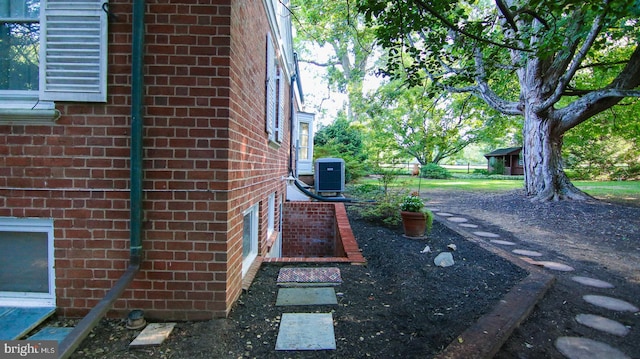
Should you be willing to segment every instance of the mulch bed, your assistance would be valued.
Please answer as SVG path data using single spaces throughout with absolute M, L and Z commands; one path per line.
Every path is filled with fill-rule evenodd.
M 396 358 L 431 357 L 442 350 L 479 317 L 489 312 L 506 292 L 527 274 L 524 270 L 466 240 L 437 221 L 429 238 L 420 240 L 405 238 L 400 229 L 391 229 L 361 220 L 349 211 L 352 229 L 367 261 L 366 266 L 334 265 L 340 269 L 343 281 L 337 288 L 338 306 L 307 306 L 275 307 L 279 265 L 263 265 L 248 292 L 244 293 L 228 319 L 199 322 L 178 323 L 169 339 L 160 347 L 129 351 L 128 344 L 138 332 L 124 329 L 124 321 L 103 320 L 73 357 L 128 358 L 148 357 L 161 358 L 237 358 L 241 357 L 270 358 Z M 283 352 L 274 350 L 281 315 L 286 312 L 312 312 L 333 313 L 337 346 L 336 351 L 298 352 Z M 438 253 L 446 251 L 449 244 L 455 244 L 457 249 L 453 254 L 455 262 L 453 266 L 445 268 L 435 266 L 433 260 Z M 432 253 L 421 253 L 428 244 Z

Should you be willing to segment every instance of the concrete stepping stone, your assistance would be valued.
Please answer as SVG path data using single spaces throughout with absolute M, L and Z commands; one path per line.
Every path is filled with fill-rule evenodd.
M 320 287 L 304 287 L 300 288 L 280 288 L 277 295 L 276 306 L 307 305 L 333 305 L 337 304 L 337 300 L 334 288 Z
M 537 261 L 537 265 L 541 265 L 545 268 L 552 270 L 568 272 L 576 270 L 574 268 L 568 265 L 562 263 L 550 261 Z
M 332 313 L 284 313 L 281 319 L 280 326 L 276 342 L 275 350 L 285 351 L 290 350 L 336 350 L 336 345 Z
M 565 356 L 570 359 L 601 359 L 605 358 L 610 359 L 631 359 L 630 357 L 618 350 L 604 343 L 586 338 L 574 337 L 560 337 L 555 342 L 555 347 Z
M 501 237 L 497 234 L 489 232 L 481 231 L 476 231 L 472 233 L 480 237 L 493 238 L 497 238 Z
M 333 267 L 312 268 L 300 267 L 294 268 L 281 268 L 277 280 L 277 284 L 280 286 L 336 286 L 341 284 L 342 282 L 341 274 L 339 268 Z
M 623 300 L 606 296 L 596 295 L 584 295 L 583 299 L 589 303 L 594 305 L 615 311 L 621 311 L 634 312 L 634 313 L 639 311 L 638 307 L 634 306 L 634 305 Z
M 580 276 L 575 276 L 571 278 L 572 280 L 581 284 L 598 288 L 603 288 L 607 289 L 610 288 L 614 288 L 614 285 L 611 284 L 605 281 L 593 278 Z
M 158 346 L 162 344 L 168 337 L 172 331 L 176 324 L 177 323 L 149 323 L 145 328 L 128 346 L 133 349 L 150 346 Z
M 606 318 L 601 316 L 589 314 L 578 314 L 575 319 L 579 323 L 588 327 L 605 332 L 611 334 L 619 336 L 625 336 L 629 333 L 630 329 L 624 325 L 614 320 Z
M 454 216 L 453 214 L 445 212 L 436 212 L 435 214 L 439 216 L 446 217 L 450 217 Z
M 461 223 L 459 224 L 461 227 L 470 228 L 478 228 L 478 225 L 473 224 L 469 223 Z
M 528 250 L 516 249 L 512 251 L 512 252 L 516 254 L 531 257 L 539 257 L 543 254 L 535 251 Z
M 543 266 L 542 262 L 539 262 L 529 257 L 521 257 L 523 256 L 519 257 L 519 258 L 532 265 L 534 265 L 538 266 L 543 267 Z
M 501 245 L 514 246 L 517 244 L 515 243 L 510 241 L 502 240 L 490 240 L 490 243 L 499 244 Z
M 463 217 L 448 217 L 447 220 L 452 222 L 459 223 L 467 222 L 469 220 Z

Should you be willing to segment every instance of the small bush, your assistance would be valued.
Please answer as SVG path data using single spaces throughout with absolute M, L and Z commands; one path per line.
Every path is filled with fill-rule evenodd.
M 420 175 L 422 178 L 435 179 L 448 179 L 452 177 L 451 173 L 446 169 L 434 163 L 430 163 L 421 167 L 420 171 Z
M 403 197 L 392 192 L 379 196 L 373 203 L 360 207 L 357 210 L 362 217 L 367 221 L 381 223 L 388 227 L 398 227 L 401 223 L 401 218 L 399 208 Z
M 640 164 L 634 164 L 628 166 L 622 167 L 618 167 L 614 169 L 610 176 L 610 180 L 636 180 L 640 179 Z
M 472 173 L 474 175 L 489 175 L 489 171 L 486 169 L 474 169 Z
M 372 199 L 378 197 L 385 192 L 382 186 L 370 183 L 365 183 L 367 184 L 347 185 L 347 189 L 349 193 L 358 198 L 363 199 Z

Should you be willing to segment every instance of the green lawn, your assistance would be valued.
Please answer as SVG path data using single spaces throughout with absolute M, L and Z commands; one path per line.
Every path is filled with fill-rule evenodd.
M 433 189 L 457 191 L 476 191 L 495 192 L 511 190 L 523 188 L 523 180 L 456 178 L 445 180 L 436 180 L 405 176 L 399 176 L 389 187 L 399 189 L 424 190 Z M 587 193 L 597 198 L 605 199 L 613 201 L 640 203 L 640 181 L 572 181 L 576 186 Z M 358 181 L 359 185 L 365 183 L 379 185 L 380 183 L 376 178 L 366 178 Z

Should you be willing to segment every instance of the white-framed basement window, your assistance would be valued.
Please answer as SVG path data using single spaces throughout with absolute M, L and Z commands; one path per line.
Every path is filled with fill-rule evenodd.
M 106 102 L 107 94 L 107 15 L 102 8 L 103 1 L 91 0 L 68 1 L 64 0 L 0 0 L 0 123 L 43 123 L 55 121 L 60 115 L 55 109 L 54 101 L 93 102 Z
M 54 238 L 53 219 L 25 218 L 0 218 L 0 306 L 55 306 Z
M 243 261 L 242 262 L 242 278 L 246 274 L 257 256 L 258 250 L 258 205 L 254 205 L 243 213 L 242 254 Z
M 268 198 L 267 219 L 267 238 L 270 238 L 273 233 L 274 233 L 275 229 L 275 207 L 276 209 L 275 203 L 276 193 L 271 193 Z

